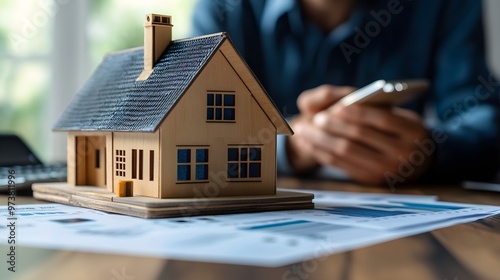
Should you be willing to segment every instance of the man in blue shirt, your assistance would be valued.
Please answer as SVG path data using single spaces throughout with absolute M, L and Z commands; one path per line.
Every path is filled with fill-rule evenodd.
M 487 179 L 495 173 L 498 159 L 499 127 L 499 85 L 487 69 L 485 59 L 481 1 L 409 0 L 200 0 L 194 14 L 194 36 L 223 31 L 228 32 L 232 40 L 284 115 L 289 118 L 296 133 L 293 137 L 278 139 L 278 167 L 281 172 L 308 173 L 317 172 L 347 177 L 362 183 L 395 185 L 416 179 L 438 181 L 453 181 L 467 179 Z M 358 88 L 380 79 L 392 80 L 427 78 L 433 83 L 431 89 L 400 108 L 379 108 L 364 106 L 343 107 L 335 103 L 340 98 Z

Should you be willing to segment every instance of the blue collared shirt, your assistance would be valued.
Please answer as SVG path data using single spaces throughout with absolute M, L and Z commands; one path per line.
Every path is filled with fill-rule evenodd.
M 484 179 L 493 174 L 497 167 L 500 138 L 499 124 L 499 86 L 486 67 L 481 12 L 481 0 L 464 0 L 459 3 L 443 0 L 384 0 L 360 1 L 349 19 L 333 31 L 326 33 L 309 21 L 305 20 L 301 12 L 298 0 L 200 0 L 193 17 L 193 36 L 223 31 L 228 32 L 234 43 L 285 117 L 290 117 L 298 113 L 296 99 L 302 91 L 324 84 L 343 85 L 361 87 L 379 79 L 387 80 L 421 78 L 429 79 L 433 86 L 429 91 L 403 106 L 422 115 L 428 120 L 427 125 L 430 133 L 440 136 L 436 143 L 436 152 L 433 167 L 427 175 L 433 179 Z M 279 169 L 286 169 L 284 152 L 282 147 L 279 156 Z

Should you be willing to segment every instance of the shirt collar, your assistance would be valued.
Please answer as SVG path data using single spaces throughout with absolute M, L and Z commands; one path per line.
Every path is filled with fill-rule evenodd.
M 262 18 L 263 19 L 262 24 L 263 28 L 269 32 L 274 32 L 277 26 L 279 19 L 289 12 L 294 9 L 300 8 L 299 5 L 298 0 L 267 0 L 265 6 Z
M 290 29 L 295 35 L 303 36 L 308 29 L 302 18 L 299 1 L 297 0 L 267 0 L 265 6 L 263 16 L 263 28 L 269 32 L 274 33 L 278 25 L 278 21 L 284 16 L 288 16 L 288 20 Z M 361 25 L 366 9 L 365 5 L 359 4 L 355 9 L 353 13 L 349 19 L 326 36 L 328 41 L 337 43 L 342 41 L 354 33 L 354 27 Z
M 366 12 L 365 8 L 362 6 L 357 6 L 348 20 L 340 25 L 332 31 L 327 35 L 328 41 L 333 44 L 339 44 L 354 33 L 356 26 L 362 26 L 364 16 Z

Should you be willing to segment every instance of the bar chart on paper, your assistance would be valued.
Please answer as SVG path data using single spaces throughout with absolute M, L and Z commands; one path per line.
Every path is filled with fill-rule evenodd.
M 388 201 L 381 203 L 363 203 L 355 206 L 347 205 L 338 205 L 334 206 L 328 205 L 323 205 L 317 206 L 315 210 L 320 211 L 323 215 L 313 214 L 319 216 L 328 215 L 332 218 L 339 219 L 339 223 L 346 225 L 391 230 L 431 223 L 448 219 L 454 219 L 467 216 L 474 217 L 483 213 L 485 208 L 478 206 L 464 205 L 442 202 L 420 202 L 398 201 Z
M 292 220 L 288 221 L 268 224 L 264 224 L 248 227 L 239 228 L 242 230 L 255 231 L 286 234 L 289 235 L 305 237 L 310 238 L 326 238 L 328 234 L 334 233 L 347 232 L 352 228 L 347 226 L 317 222 L 305 220 Z

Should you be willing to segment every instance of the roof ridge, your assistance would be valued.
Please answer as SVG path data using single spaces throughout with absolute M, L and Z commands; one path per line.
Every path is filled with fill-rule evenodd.
M 228 37 L 227 32 L 217 32 L 219 33 L 207 34 L 209 35 L 204 35 L 174 40 L 173 39 L 172 43 L 177 43 L 195 40 L 200 39 L 217 36 Z M 138 46 L 131 48 L 122 50 L 112 51 L 106 54 L 105 56 L 109 56 L 126 53 L 144 49 L 144 46 Z
M 188 38 L 174 40 L 171 42 L 183 42 L 200 39 L 211 37 L 221 36 L 224 37 L 228 37 L 227 32 L 217 32 L 219 33 L 215 33 L 206 35 L 197 36 Z

